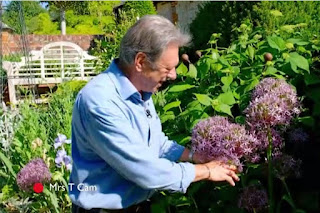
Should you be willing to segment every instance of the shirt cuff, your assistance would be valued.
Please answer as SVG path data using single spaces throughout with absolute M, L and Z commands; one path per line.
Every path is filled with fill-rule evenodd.
M 171 161 L 178 162 L 185 148 L 184 146 L 178 144 L 177 142 L 173 141 L 172 140 L 172 144 L 169 150 L 163 157 Z
M 182 193 L 186 193 L 188 188 L 195 178 L 195 166 L 192 164 L 187 162 L 185 163 L 179 163 L 180 166 L 182 170 L 181 190 Z

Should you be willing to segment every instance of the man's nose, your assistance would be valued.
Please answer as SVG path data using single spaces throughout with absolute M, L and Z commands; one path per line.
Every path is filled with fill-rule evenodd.
M 167 79 L 174 80 L 178 77 L 177 76 L 176 69 L 174 68 L 168 73 L 167 78 Z

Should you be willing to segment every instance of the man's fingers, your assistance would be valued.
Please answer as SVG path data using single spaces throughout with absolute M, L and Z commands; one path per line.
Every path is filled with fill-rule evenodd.
M 225 180 L 231 184 L 229 185 L 235 186 L 235 183 L 232 177 L 228 175 L 225 175 Z
M 234 171 L 229 171 L 229 176 L 231 176 L 234 180 L 239 181 L 240 179 L 236 174 Z

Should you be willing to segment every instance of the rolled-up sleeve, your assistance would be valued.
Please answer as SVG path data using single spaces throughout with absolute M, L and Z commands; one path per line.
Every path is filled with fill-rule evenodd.
M 185 147 L 180 145 L 176 142 L 168 139 L 168 138 L 162 131 L 160 140 L 161 142 L 160 153 L 160 157 L 162 157 L 168 159 L 168 160 L 177 162 L 180 158 L 185 148 Z
M 193 164 L 187 163 L 178 163 L 174 162 L 180 157 L 183 151 L 183 147 L 172 141 L 164 141 L 161 147 L 163 154 L 167 158 L 160 158 L 152 153 L 147 151 L 148 145 L 143 143 L 141 138 L 133 128 L 130 123 L 120 109 L 109 107 L 95 107 L 89 109 L 85 116 L 87 120 L 86 124 L 91 144 L 96 153 L 102 158 L 123 177 L 133 182 L 142 188 L 147 189 L 156 189 L 167 190 L 185 193 L 188 187 L 195 177 L 195 169 Z

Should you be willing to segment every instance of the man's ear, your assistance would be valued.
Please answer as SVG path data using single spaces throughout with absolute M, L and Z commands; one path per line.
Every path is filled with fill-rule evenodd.
M 138 52 L 135 57 L 135 67 L 138 72 L 142 72 L 143 69 L 145 65 L 146 60 L 146 56 L 145 53 L 141 52 Z

